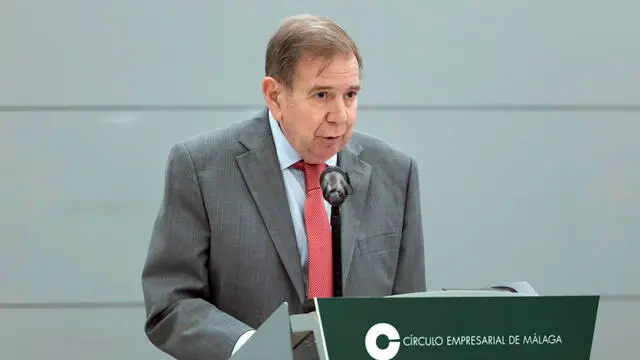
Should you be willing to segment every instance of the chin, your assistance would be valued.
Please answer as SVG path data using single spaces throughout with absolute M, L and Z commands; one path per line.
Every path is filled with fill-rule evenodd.
M 310 157 L 310 159 L 305 159 L 305 161 L 312 163 L 321 163 L 325 162 L 330 158 L 338 152 L 336 151 L 329 151 L 323 150 L 325 151 L 320 151 L 312 153 Z

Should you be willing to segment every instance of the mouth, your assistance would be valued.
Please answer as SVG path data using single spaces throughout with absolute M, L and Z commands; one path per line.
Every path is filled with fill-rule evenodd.
M 336 140 L 340 138 L 340 136 L 324 136 L 321 138 L 328 140 Z

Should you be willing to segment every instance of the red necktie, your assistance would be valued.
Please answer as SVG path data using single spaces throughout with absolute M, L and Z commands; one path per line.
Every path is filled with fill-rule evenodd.
M 321 173 L 325 168 L 325 164 L 310 164 L 299 161 L 292 166 L 297 169 L 304 171 L 306 192 L 306 198 L 304 206 L 304 219 L 307 237 L 308 257 L 308 285 L 307 298 L 324 298 L 333 296 L 332 257 L 332 243 L 330 226 L 324 203 L 319 181 Z

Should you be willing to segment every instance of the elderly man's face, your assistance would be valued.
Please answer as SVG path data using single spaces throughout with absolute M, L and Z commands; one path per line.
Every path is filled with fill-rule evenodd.
M 355 56 L 338 55 L 331 60 L 302 58 L 297 65 L 292 89 L 286 89 L 280 85 L 277 98 L 278 106 L 270 107 L 284 134 L 295 149 L 306 162 L 313 163 L 320 163 L 325 161 L 344 147 L 352 136 L 352 129 L 356 120 L 358 101 L 357 97 L 360 87 L 360 78 L 359 65 Z

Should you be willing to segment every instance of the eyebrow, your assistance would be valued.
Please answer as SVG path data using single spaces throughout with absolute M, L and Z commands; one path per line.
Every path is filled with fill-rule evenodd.
M 319 91 L 325 91 L 333 89 L 333 87 L 329 86 L 315 86 L 311 88 L 309 92 L 312 93 Z M 349 89 L 351 91 L 359 91 L 361 90 L 361 86 L 359 85 L 353 85 L 355 86 L 350 86 Z

